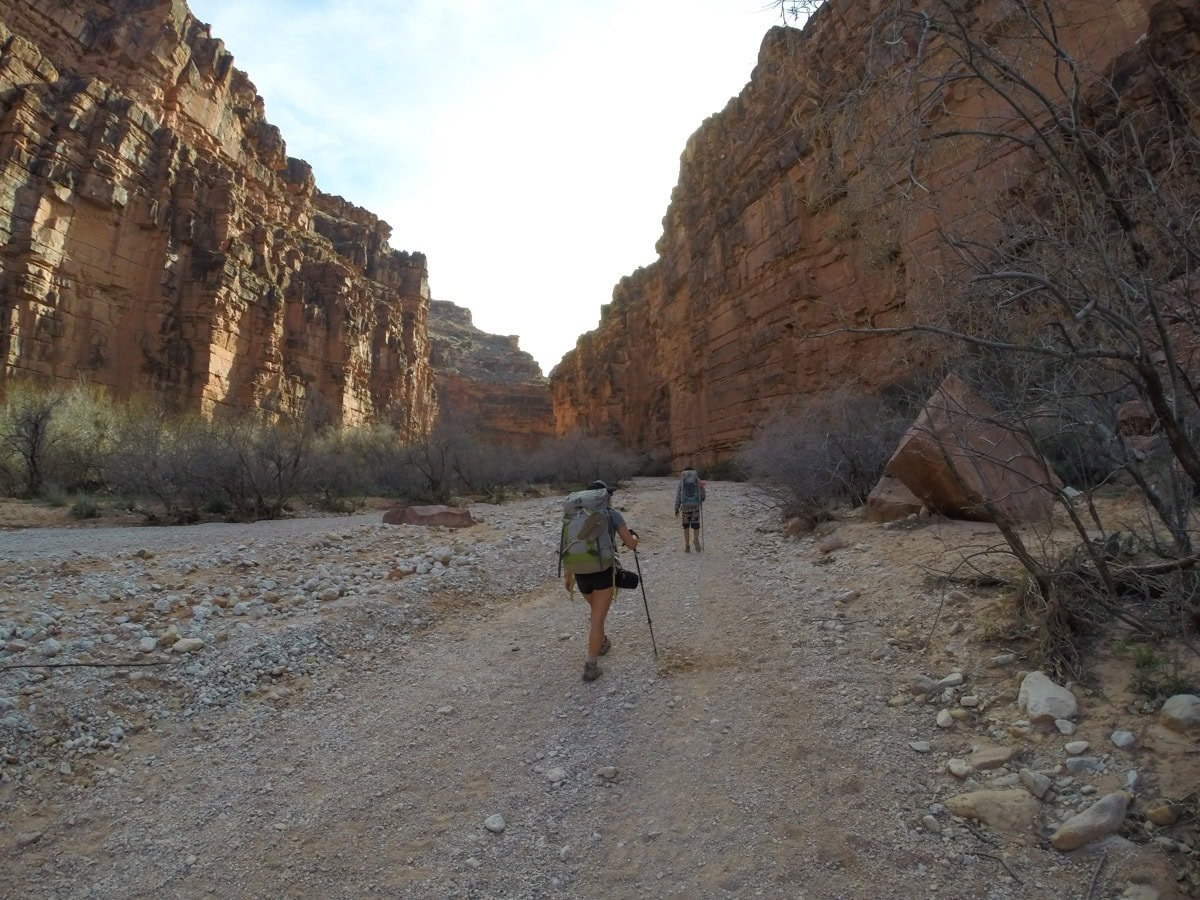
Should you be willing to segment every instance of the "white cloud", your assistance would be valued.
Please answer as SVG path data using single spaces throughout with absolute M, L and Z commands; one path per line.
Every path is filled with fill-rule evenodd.
M 777 21 L 761 0 L 603 0 L 583 5 L 543 0 L 242 0 L 191 0 L 196 17 L 210 23 L 265 98 L 268 118 L 281 129 L 290 153 L 312 163 L 318 185 L 380 215 L 394 227 L 393 246 L 428 254 L 433 295 L 471 308 L 478 328 L 519 337 L 547 372 L 583 332 L 593 328 L 618 279 L 652 260 L 684 143 L 705 117 L 720 109 L 748 80 L 763 33 Z

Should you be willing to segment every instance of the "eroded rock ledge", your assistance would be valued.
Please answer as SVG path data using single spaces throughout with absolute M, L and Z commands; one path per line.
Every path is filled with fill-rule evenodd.
M 390 226 L 366 210 L 317 190 L 308 164 L 288 156 L 278 130 L 267 121 L 254 86 L 182 0 L 0 0 L 0 378 L 82 379 L 111 387 L 118 396 L 149 391 L 177 409 L 208 411 L 218 406 L 257 407 L 293 415 L 316 409 L 336 421 L 355 423 L 383 413 L 416 429 L 426 429 L 437 412 L 427 337 L 428 295 L 425 257 L 389 248 Z
M 484 437 L 506 444 L 520 443 L 530 446 L 555 432 L 547 379 L 531 355 L 519 349 L 517 336 L 503 336 L 484 333 L 474 326 L 470 311 L 447 301 L 432 301 L 430 308 L 430 355 L 442 417 L 478 427 Z

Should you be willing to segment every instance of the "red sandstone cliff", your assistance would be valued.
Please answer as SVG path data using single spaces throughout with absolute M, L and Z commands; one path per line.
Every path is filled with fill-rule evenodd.
M 730 455 L 775 409 L 830 388 L 856 385 L 872 391 L 923 368 L 934 348 L 910 336 L 881 339 L 843 333 L 817 341 L 810 336 L 841 326 L 901 326 L 944 298 L 947 251 L 938 230 L 949 226 L 988 239 L 987 217 L 1007 188 L 1023 179 L 1022 160 L 1009 152 L 981 154 L 978 143 L 947 143 L 942 153 L 923 159 L 918 172 L 890 171 L 863 162 L 880 151 L 898 114 L 899 82 L 866 78 L 871 55 L 919 51 L 872 30 L 884 0 L 828 0 L 804 30 L 777 28 L 767 34 L 748 86 L 688 140 L 654 263 L 620 280 L 596 330 L 585 335 L 550 375 L 557 429 L 613 433 L 629 445 L 668 452 L 674 460 L 708 461 Z M 1065 0 L 1053 5 L 1064 25 L 1064 42 L 1097 73 L 1105 73 L 1122 53 L 1130 66 L 1151 69 L 1151 53 L 1176 37 L 1195 54 L 1196 11 L 1194 2 Z M 946 82 L 937 97 L 938 113 L 967 127 L 1009 113 L 966 83 Z M 970 0 L 957 6 L 1003 26 L 999 4 Z M 920 208 L 910 200 L 920 190 Z
M 441 416 L 448 421 L 459 421 L 474 425 L 485 438 L 496 443 L 533 445 L 554 433 L 553 413 L 547 381 L 533 357 L 518 348 L 518 337 L 487 334 L 474 327 L 470 311 L 445 301 L 433 301 L 429 307 L 430 353 Z
M 0 0 L 0 378 L 83 379 L 111 387 L 119 396 L 148 391 L 176 408 L 209 411 L 215 406 L 256 407 L 293 415 L 315 406 L 339 421 L 355 423 L 384 412 L 413 428 L 426 429 L 437 411 L 427 341 L 428 290 L 425 258 L 388 248 L 389 226 L 373 214 L 317 190 L 308 164 L 288 157 L 279 132 L 264 119 L 262 100 L 218 40 L 177 0 Z

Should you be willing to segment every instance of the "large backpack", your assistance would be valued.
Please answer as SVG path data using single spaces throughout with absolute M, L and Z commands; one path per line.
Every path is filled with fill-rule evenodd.
M 608 510 L 608 493 L 605 488 L 574 492 L 564 500 L 562 532 L 560 547 L 560 560 L 566 571 L 576 575 L 602 572 L 613 566 L 615 555 L 610 529 L 610 518 Z
M 681 497 L 681 506 L 692 508 L 700 506 L 702 497 L 698 473 L 690 470 L 682 476 Z

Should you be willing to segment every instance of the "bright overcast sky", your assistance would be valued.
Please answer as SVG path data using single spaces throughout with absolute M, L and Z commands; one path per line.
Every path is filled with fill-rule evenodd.
M 312 164 L 318 187 L 376 213 L 393 227 L 392 247 L 427 254 L 432 297 L 470 308 L 477 326 L 488 333 L 515 334 L 547 374 L 582 333 L 594 328 L 617 280 L 651 261 L 686 140 L 709 114 L 719 111 L 748 81 L 764 33 L 779 20 L 767 0 L 508 0 L 189 0 L 191 9 L 221 39 L 265 99 L 267 118 L 281 129 L 289 153 Z

